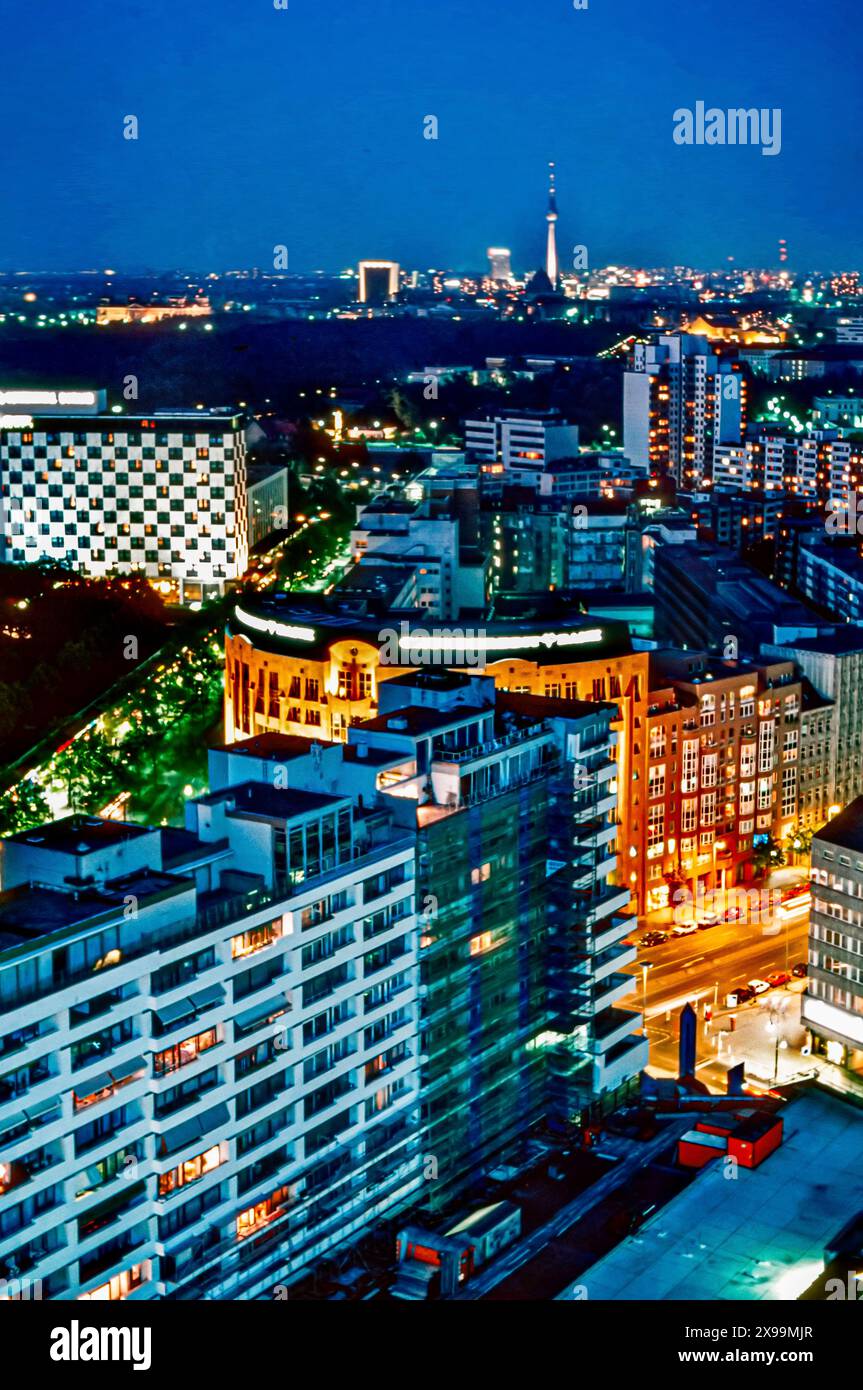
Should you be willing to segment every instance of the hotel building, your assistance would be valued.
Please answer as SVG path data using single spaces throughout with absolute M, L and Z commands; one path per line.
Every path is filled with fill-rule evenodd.
M 0 501 L 4 513 L 0 557 L 11 563 L 33 563 L 42 559 L 64 560 L 88 576 L 139 571 L 185 604 L 215 596 L 243 574 L 249 562 L 244 424 L 240 416 L 221 412 L 160 412 L 146 418 L 104 413 L 104 393 L 6 393 L 0 401 L 0 466 Z M 42 396 L 56 399 L 56 408 L 45 408 Z

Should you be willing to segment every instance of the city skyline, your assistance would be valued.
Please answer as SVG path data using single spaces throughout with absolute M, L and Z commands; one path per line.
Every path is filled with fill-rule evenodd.
M 857 254 L 852 229 L 860 196 L 848 179 L 862 103 L 853 75 L 860 61 L 859 37 L 842 25 L 851 7 L 839 3 L 801 46 L 782 46 L 804 15 L 802 0 L 781 7 L 772 0 L 738 27 L 703 4 L 687 7 L 686 24 L 658 32 L 649 13 L 633 0 L 576 10 L 561 1 L 536 13 L 507 0 L 487 25 L 456 0 L 443 0 L 430 12 L 404 13 L 393 0 L 371 0 L 359 14 L 341 4 L 240 7 L 235 0 L 213 0 L 203 30 L 197 15 L 178 13 L 160 0 L 143 11 L 123 11 L 96 0 L 85 9 L 93 23 L 59 15 L 51 49 L 29 15 L 12 17 L 9 28 L 20 59 L 5 83 L 4 106 L 18 138 L 3 154 L 5 186 L 23 186 L 40 169 L 43 215 L 37 227 L 24 200 L 11 200 L 0 266 L 85 266 L 268 265 L 275 245 L 287 246 L 291 271 L 337 268 L 371 254 L 413 265 L 479 264 L 485 245 L 508 244 L 517 263 L 535 268 L 545 263 L 542 205 L 549 159 L 559 174 L 561 269 L 575 244 L 587 246 L 591 264 L 681 264 L 697 257 L 711 264 L 773 264 L 780 236 L 787 239 L 790 266 L 850 264 Z M 780 157 L 764 160 L 759 149 L 675 144 L 673 113 L 703 101 L 708 107 L 782 110 Z M 831 67 L 831 103 L 811 102 L 811 73 L 819 61 Z M 36 118 L 15 119 L 32 105 L 31 74 L 37 60 L 45 76 Z M 438 69 L 425 70 L 430 35 L 442 50 Z M 124 138 L 130 115 L 138 120 L 137 140 Z

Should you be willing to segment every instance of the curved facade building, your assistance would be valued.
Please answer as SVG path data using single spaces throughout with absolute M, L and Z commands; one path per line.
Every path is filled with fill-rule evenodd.
M 238 597 L 226 629 L 225 740 L 230 743 L 273 732 L 344 743 L 349 726 L 378 717 L 378 683 L 421 667 L 470 670 L 492 676 L 498 689 L 547 698 L 551 717 L 553 701 L 582 700 L 616 704 L 621 866 L 640 912 L 645 889 L 647 818 L 646 794 L 647 764 L 648 654 L 633 651 L 625 623 L 597 621 L 581 613 L 528 615 L 528 603 L 512 619 L 471 620 L 475 625 L 424 627 L 418 614 L 370 612 L 368 604 L 315 594 Z

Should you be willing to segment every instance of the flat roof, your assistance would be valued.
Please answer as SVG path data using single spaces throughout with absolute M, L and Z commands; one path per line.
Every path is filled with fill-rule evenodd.
M 307 755 L 315 745 L 323 747 L 331 745 L 322 743 L 321 739 L 314 739 L 299 735 L 281 733 L 273 731 L 260 734 L 232 743 L 223 743 L 210 745 L 212 752 L 226 752 L 233 756 L 245 756 L 268 760 L 282 761 L 293 758 Z
M 194 880 L 144 868 L 136 873 L 113 880 L 103 888 L 74 889 L 70 887 L 18 886 L 0 896 L 0 951 L 21 945 L 105 915 L 122 916 L 126 902 L 126 895 L 131 892 L 139 901 L 168 890 L 194 889 Z
M 134 823 L 75 814 L 26 831 L 20 831 L 6 837 L 9 842 L 28 845 L 38 849 L 74 855 L 91 853 L 153 832 L 152 828 Z
M 729 1180 L 720 1158 L 701 1170 L 689 1186 L 631 1236 L 577 1278 L 588 1289 L 591 1300 L 796 1300 L 824 1269 L 824 1247 L 863 1206 L 863 1126 L 859 1109 L 818 1089 L 792 1101 L 780 1114 L 784 1124 L 784 1142 L 755 1169 L 738 1168 L 736 1180 Z
M 235 786 L 231 786 L 197 799 L 200 803 L 211 805 L 231 800 L 234 804 L 226 814 L 238 817 L 252 816 L 264 819 L 282 821 L 322 809 L 332 808 L 349 799 L 345 796 L 323 794 L 295 788 L 277 788 L 261 782 L 248 782 Z
M 380 732 L 419 734 L 431 733 L 440 728 L 489 715 L 495 710 L 493 704 L 478 705 L 458 705 L 448 709 L 425 706 L 407 706 L 369 720 L 363 721 L 359 728 Z
M 863 850 L 863 797 L 858 797 L 847 805 L 841 812 L 831 819 L 815 833 L 815 838 L 828 844 L 857 851 Z

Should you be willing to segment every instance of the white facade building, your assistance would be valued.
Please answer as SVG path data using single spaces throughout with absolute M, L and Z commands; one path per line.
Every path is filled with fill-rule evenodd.
M 4 509 L 0 555 L 12 563 L 31 563 L 41 559 L 63 560 L 90 576 L 138 571 L 172 589 L 184 603 L 221 594 L 226 582 L 239 578 L 248 565 L 247 489 L 244 428 L 241 416 L 218 412 L 162 412 L 147 418 L 88 413 L 27 414 L 17 405 L 14 413 L 0 414 L 0 499 Z
M 503 481 L 537 486 L 536 476 L 550 471 L 546 466 L 556 460 L 577 457 L 579 450 L 579 428 L 555 415 L 538 415 L 532 416 L 507 416 L 464 421 L 465 447 L 479 459 L 482 472 L 487 481 L 496 477 Z
M 276 1282 L 293 1279 L 334 1245 L 352 1239 L 422 1185 L 415 1131 L 417 1096 L 417 928 L 412 837 L 358 820 L 347 797 L 282 788 L 265 760 L 269 780 L 227 786 L 188 806 L 188 831 L 162 830 L 77 816 L 4 840 L 0 930 L 0 1277 L 7 1297 L 110 1299 L 272 1297 Z

